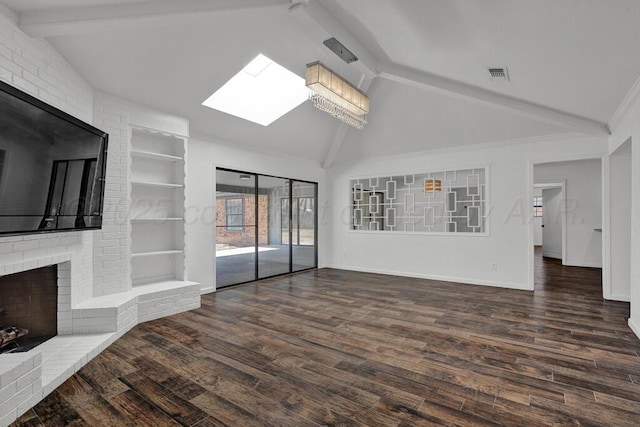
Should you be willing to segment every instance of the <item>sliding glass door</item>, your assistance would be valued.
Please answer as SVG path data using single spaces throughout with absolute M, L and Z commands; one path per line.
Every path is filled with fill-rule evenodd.
M 290 261 L 289 246 L 287 241 L 283 242 L 280 238 L 280 231 L 282 220 L 283 220 L 280 209 L 280 201 L 282 197 L 288 197 L 290 184 L 288 179 L 264 176 L 259 176 L 258 180 L 259 186 L 259 192 L 263 198 L 259 205 L 259 217 L 262 218 L 266 226 L 258 231 L 261 237 L 258 250 L 258 278 L 260 279 L 282 274 L 286 274 L 290 272 Z
M 216 261 L 216 275 L 218 287 L 255 280 L 256 246 L 256 238 L 257 224 L 255 212 L 256 186 L 257 176 L 250 174 L 241 174 L 218 170 L 216 176 Z
M 292 207 L 291 224 L 292 271 L 298 271 L 314 267 L 317 265 L 316 256 L 316 215 L 317 184 L 295 181 L 292 184 L 292 190 L 291 207 Z
M 313 183 L 226 169 L 216 169 L 216 287 L 219 288 L 317 267 L 317 184 Z

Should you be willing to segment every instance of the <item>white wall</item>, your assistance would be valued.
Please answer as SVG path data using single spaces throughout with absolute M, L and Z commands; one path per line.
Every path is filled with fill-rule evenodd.
M 629 324 L 632 328 L 637 336 L 640 337 L 640 261 L 640 225 L 640 119 L 640 105 L 635 112 L 636 121 L 632 133 L 632 182 L 631 186 L 632 190 L 631 229 L 631 250 L 630 293 L 630 315 Z
M 630 295 L 631 265 L 631 201 L 632 197 L 631 180 L 631 142 L 628 141 L 611 154 L 609 161 L 610 175 L 609 189 L 610 213 L 610 222 L 609 226 L 610 232 L 610 286 L 608 298 L 629 301 Z
M 565 265 L 602 268 L 602 232 L 595 231 L 596 228 L 602 229 L 602 204 L 601 159 L 586 160 L 538 164 L 534 168 L 534 180 L 536 184 L 566 181 L 565 193 L 566 201 L 566 256 Z
M 323 266 L 328 242 L 324 236 L 328 220 L 325 214 L 326 199 L 325 194 L 325 171 L 315 162 L 273 155 L 266 152 L 262 153 L 241 148 L 232 142 L 206 137 L 191 137 L 188 142 L 187 161 L 189 171 L 187 175 L 186 198 L 187 211 L 185 216 L 187 227 L 187 272 L 189 280 L 200 282 L 204 293 L 215 290 L 215 167 L 222 167 L 290 178 L 318 182 L 318 228 L 319 266 Z
M 542 217 L 533 217 L 534 237 L 534 246 L 542 246 Z M 534 188 L 533 197 L 542 197 L 542 188 Z
M 638 337 L 640 337 L 640 262 L 637 262 L 640 258 L 640 78 L 629 93 L 608 125 L 612 131 L 609 143 L 609 149 L 611 154 L 629 140 L 631 147 L 631 221 L 630 258 L 631 262 L 630 271 L 630 314 L 629 325 Z M 611 212 L 615 209 L 615 205 L 611 205 Z
M 327 194 L 331 195 L 329 210 L 331 229 L 330 238 L 331 250 L 327 255 L 327 264 L 333 267 L 377 272 L 533 290 L 533 243 L 531 199 L 533 192 L 533 163 L 598 157 L 607 153 L 607 140 L 571 135 L 563 135 L 549 138 L 516 141 L 457 149 L 426 152 L 392 157 L 365 159 L 354 163 L 337 164 L 327 172 Z M 489 165 L 489 236 L 436 235 L 381 232 L 358 232 L 349 230 L 349 179 L 370 176 L 397 175 L 447 169 L 459 169 Z M 492 264 L 497 264 L 497 270 L 492 270 Z

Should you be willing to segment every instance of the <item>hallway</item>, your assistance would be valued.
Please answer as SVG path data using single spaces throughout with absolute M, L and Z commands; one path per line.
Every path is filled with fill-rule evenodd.
M 540 292 L 548 292 L 561 293 L 568 296 L 573 294 L 577 297 L 601 300 L 603 295 L 602 290 L 602 269 L 598 268 L 563 266 L 561 259 L 542 257 L 542 249 L 540 246 L 536 246 L 534 254 L 534 266 L 535 288 L 536 295 Z

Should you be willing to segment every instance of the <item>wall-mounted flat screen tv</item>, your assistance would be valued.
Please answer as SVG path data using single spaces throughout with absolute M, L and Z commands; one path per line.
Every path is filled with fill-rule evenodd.
M 76 230 L 99 229 L 102 224 L 102 218 L 108 134 L 5 83 L 0 82 L 0 235 L 23 234 Z

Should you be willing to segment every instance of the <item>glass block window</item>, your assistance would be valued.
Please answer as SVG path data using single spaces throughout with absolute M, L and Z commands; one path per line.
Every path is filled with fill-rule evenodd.
M 533 197 L 533 213 L 534 217 L 542 217 L 543 215 L 542 197 L 540 196 L 537 196 Z
M 452 170 L 448 171 L 354 179 L 350 180 L 351 196 L 351 211 L 350 229 L 360 231 L 379 231 L 441 233 L 486 233 L 487 191 L 487 168 L 476 169 Z

